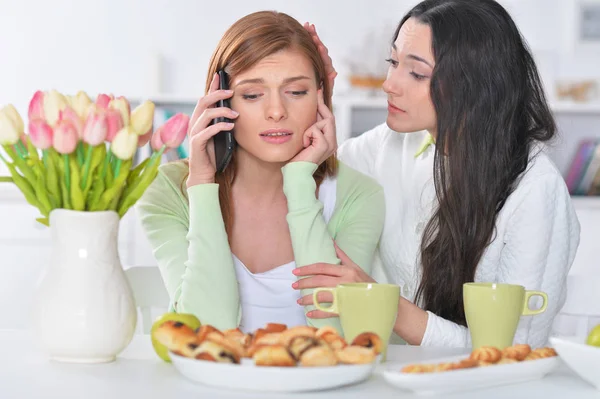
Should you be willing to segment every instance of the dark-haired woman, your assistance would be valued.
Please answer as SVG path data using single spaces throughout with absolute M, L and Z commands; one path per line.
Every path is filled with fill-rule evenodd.
M 389 101 L 387 122 L 344 143 L 337 153 L 346 163 L 376 178 L 384 188 L 386 200 L 386 219 L 379 253 L 387 279 L 404 287 L 394 331 L 409 344 L 455 346 L 470 346 L 470 340 L 463 307 L 462 286 L 465 282 L 480 281 L 519 284 L 530 290 L 547 292 L 549 301 L 546 312 L 538 316 L 521 318 L 514 342 L 540 346 L 546 344 L 554 319 L 566 298 L 566 279 L 579 243 L 579 224 L 562 177 L 544 151 L 544 145 L 555 136 L 556 126 L 546 101 L 534 61 L 515 24 L 503 7 L 493 0 L 426 0 L 414 7 L 399 23 L 390 51 L 388 75 L 383 87 Z M 364 279 L 346 257 L 342 265 L 310 265 L 300 269 L 297 274 L 310 277 L 299 281 L 299 288 L 308 288 Z M 312 26 L 308 26 L 328 66 L 330 76 L 336 76 L 331 61 Z M 312 302 L 309 296 L 301 298 L 301 306 Z M 323 312 L 312 317 L 328 317 Z

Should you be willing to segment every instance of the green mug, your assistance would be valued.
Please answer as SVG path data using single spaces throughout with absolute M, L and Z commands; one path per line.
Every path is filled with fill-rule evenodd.
M 519 285 L 495 283 L 464 283 L 463 288 L 463 298 L 466 320 L 472 340 L 472 348 L 476 349 L 485 346 L 491 346 L 503 349 L 512 345 L 518 324 L 521 316 L 537 315 L 544 312 L 547 308 L 548 298 L 546 293 L 538 291 L 530 291 Z M 543 303 L 540 309 L 530 309 L 528 300 L 533 296 L 539 296 L 543 298 Z
M 400 294 L 400 287 L 392 284 L 362 283 L 351 283 L 347 284 L 340 284 L 333 288 L 318 288 L 313 291 L 313 299 L 315 307 L 322 311 L 338 314 L 345 339 L 349 344 L 357 336 L 364 332 L 373 332 L 379 336 L 383 344 L 382 353 L 382 360 L 386 360 L 387 347 L 397 316 Z M 333 303 L 328 307 L 322 306 L 318 301 L 318 292 L 331 292 L 333 296 Z

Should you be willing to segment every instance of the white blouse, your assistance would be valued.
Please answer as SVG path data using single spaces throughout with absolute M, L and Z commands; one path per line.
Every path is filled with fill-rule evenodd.
M 475 282 L 503 282 L 523 285 L 527 290 L 542 290 L 548 294 L 548 309 L 541 315 L 522 317 L 515 336 L 515 343 L 527 343 L 536 348 L 546 344 L 555 317 L 565 302 L 566 294 L 566 277 L 574 259 L 579 242 L 580 226 L 563 178 L 547 155 L 537 145 L 537 152 L 532 154 L 528 167 L 497 217 L 495 236 L 482 257 L 476 271 Z M 338 153 L 340 159 L 352 167 L 375 178 L 384 188 L 386 203 L 386 219 L 378 253 L 383 269 L 378 277 L 402 286 L 402 295 L 413 302 L 422 274 L 419 251 L 423 230 L 432 215 L 436 202 L 433 181 L 434 145 L 421 152 L 422 145 L 428 138 L 428 132 L 396 133 L 383 124 L 355 138 L 349 139 L 340 146 Z M 472 345 L 467 328 L 428 312 L 429 318 L 421 345 L 464 347 Z
M 303 307 L 298 305 L 297 301 L 301 296 L 301 292 L 292 288 L 292 284 L 296 281 L 297 277 L 292 272 L 297 264 L 293 261 L 262 273 L 253 273 L 249 271 L 242 261 L 232 254 L 234 263 L 240 297 L 241 309 L 241 320 L 239 328 L 244 332 L 253 332 L 269 323 L 279 323 L 292 327 L 300 325 L 306 325 L 306 318 Z M 336 203 L 336 189 L 337 179 L 328 177 L 320 185 L 318 198 L 323 204 L 323 218 L 327 222 L 331 219 Z

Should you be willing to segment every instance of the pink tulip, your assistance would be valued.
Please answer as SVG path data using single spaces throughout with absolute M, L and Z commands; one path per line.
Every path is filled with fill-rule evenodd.
M 32 143 L 36 148 L 44 150 L 49 148 L 52 146 L 53 138 L 53 131 L 51 127 L 47 124 L 45 120 L 38 118 L 39 119 L 30 120 L 29 125 L 29 132 L 30 138 Z
M 152 126 L 148 131 L 148 132 L 138 137 L 138 147 L 141 147 L 147 144 L 150 140 L 152 136 Z
M 74 109 L 68 106 L 59 112 L 59 120 L 67 120 L 72 123 L 76 130 L 78 136 L 78 140 L 82 138 L 83 130 L 83 124 L 81 119 Z
M 96 104 L 99 108 L 104 109 L 108 109 L 110 101 L 114 98 L 113 97 L 112 95 L 103 94 L 99 94 L 96 100 Z
M 105 140 L 109 142 L 112 142 L 118 131 L 121 130 L 124 126 L 121 114 L 118 110 L 109 108 L 105 111 L 106 113 L 107 127 L 107 134 Z
M 34 93 L 34 94 L 29 104 L 28 113 L 28 118 L 30 121 L 36 119 L 45 119 L 44 110 L 44 92 L 39 90 Z
M 106 112 L 100 109 L 94 111 L 89 113 L 84 126 L 82 135 L 83 141 L 93 146 L 103 143 L 107 135 L 108 129 L 108 125 L 107 121 Z
M 151 147 L 154 151 L 159 151 L 163 146 L 164 145 L 161 138 L 161 132 L 163 131 L 164 125 L 163 125 L 156 130 L 152 136 L 150 141 Z
M 186 136 L 190 119 L 188 115 L 182 113 L 178 113 L 165 122 L 165 123 L 162 127 L 162 131 L 160 132 L 161 140 L 167 147 L 172 148 L 177 148 L 184 140 Z
M 64 154 L 69 154 L 73 152 L 77 146 L 78 138 L 77 132 L 75 127 L 70 121 L 66 120 L 59 120 L 56 125 L 54 130 L 53 141 L 53 146 L 59 153 Z

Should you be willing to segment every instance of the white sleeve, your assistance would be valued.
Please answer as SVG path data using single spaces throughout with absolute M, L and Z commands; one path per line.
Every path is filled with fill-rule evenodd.
M 546 311 L 540 315 L 522 317 L 515 336 L 515 343 L 529 343 L 533 348 L 546 345 L 555 318 L 564 304 L 566 297 L 566 279 L 575 257 L 580 237 L 580 225 L 564 181 L 560 175 L 554 174 L 540 177 L 531 183 L 528 191 L 523 197 L 522 201 L 509 220 L 498 276 L 500 282 L 523 285 L 527 290 L 536 290 L 545 292 L 548 297 L 548 305 Z M 541 305 L 541 298 L 537 298 L 536 305 Z
M 378 153 L 382 144 L 384 135 L 390 130 L 385 123 L 384 123 L 356 137 L 351 138 L 343 142 L 338 149 L 337 155 L 340 160 L 352 168 L 357 170 L 362 173 L 375 178 L 375 165 Z
M 497 282 L 523 285 L 527 290 L 536 290 L 545 292 L 548 297 L 548 305 L 546 311 L 538 316 L 522 316 L 514 339 L 514 343 L 526 343 L 535 348 L 546 345 L 555 318 L 564 303 L 566 296 L 566 277 L 574 259 L 579 242 L 580 226 L 563 179 L 557 174 L 549 174 L 537 178 L 520 190 L 519 196 L 522 200 L 516 207 L 509 219 L 498 271 Z M 465 347 L 470 346 L 471 341 L 468 329 L 429 312 L 429 319 L 421 345 L 428 346 L 442 346 Z M 511 195 L 517 195 L 516 191 Z

